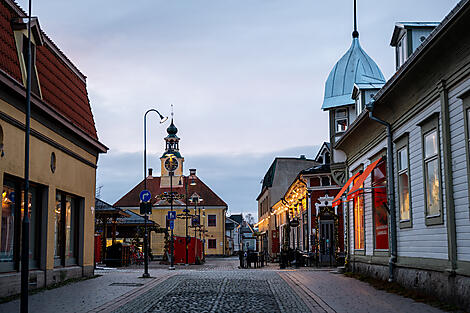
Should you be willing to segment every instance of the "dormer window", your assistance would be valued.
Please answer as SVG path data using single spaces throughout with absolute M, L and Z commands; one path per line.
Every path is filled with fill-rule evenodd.
M 405 32 L 404 34 L 398 42 L 396 48 L 396 68 L 398 69 L 403 64 L 404 64 L 408 57 L 408 52 L 407 37 L 407 33 Z
M 357 97 L 355 102 L 356 104 L 356 108 L 357 116 L 358 116 L 362 113 L 364 105 L 362 99 L 362 93 L 359 93 Z
M 38 79 L 36 71 L 36 47 L 32 41 L 31 44 L 31 91 L 37 95 L 40 96 L 40 92 Z M 23 60 L 26 68 L 25 73 L 27 72 L 28 56 L 28 38 L 24 35 L 23 34 L 22 52 Z M 25 75 L 25 82 L 27 78 L 27 75 Z
M 345 132 L 347 130 L 348 124 L 347 109 L 337 109 L 335 112 L 335 118 L 336 132 L 339 133 Z
M 27 82 L 27 73 L 28 51 L 28 44 L 29 40 L 27 36 L 27 25 L 28 19 L 24 18 L 16 18 L 12 20 L 12 26 L 14 33 L 15 40 L 20 67 L 23 79 L 23 84 L 26 88 Z M 42 98 L 40 84 L 36 67 L 36 47 L 43 45 L 43 36 L 37 18 L 33 17 L 31 21 L 31 92 Z
M 395 26 L 390 44 L 393 47 L 395 47 L 396 69 L 398 70 L 414 52 L 426 39 L 433 30 L 433 29 L 440 24 L 437 22 L 397 22 Z

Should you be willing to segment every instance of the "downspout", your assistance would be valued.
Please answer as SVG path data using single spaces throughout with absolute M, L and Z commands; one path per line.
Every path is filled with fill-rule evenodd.
M 393 142 L 391 126 L 390 124 L 374 116 L 373 117 L 374 101 L 367 104 L 367 109 L 369 113 L 369 118 L 385 126 L 387 130 L 387 175 L 388 198 L 390 221 L 391 249 L 391 256 L 389 260 L 389 282 L 394 281 L 394 268 L 397 261 L 397 244 L 396 221 L 394 179 L 393 147 Z

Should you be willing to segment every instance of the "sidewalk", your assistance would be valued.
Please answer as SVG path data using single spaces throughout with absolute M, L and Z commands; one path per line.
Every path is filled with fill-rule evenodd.
M 152 278 L 146 279 L 140 278 L 143 273 L 143 269 L 139 268 L 132 268 L 95 270 L 95 275 L 102 275 L 100 277 L 69 284 L 65 286 L 40 292 L 29 297 L 29 311 L 37 313 L 65 313 L 88 312 L 97 309 L 110 302 L 114 302 L 128 293 L 133 293 L 143 288 L 147 285 L 159 279 L 161 280 L 173 275 L 174 271 L 169 271 L 167 266 L 166 268 L 148 269 Z M 0 305 L 0 313 L 10 313 L 19 312 L 20 308 L 20 301 L 18 299 Z
M 323 270 L 296 270 L 292 271 L 283 271 L 279 274 L 288 282 L 305 291 L 307 297 L 318 303 L 328 312 L 368 313 L 366 312 L 395 313 L 399 312 L 410 313 L 437 313 L 443 311 L 423 303 L 417 302 L 411 299 L 376 289 L 368 284 L 360 281 L 353 278 L 349 278 L 341 274 L 336 274 Z

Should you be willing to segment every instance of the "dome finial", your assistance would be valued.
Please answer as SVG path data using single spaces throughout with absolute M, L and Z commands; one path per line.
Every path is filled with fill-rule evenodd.
M 352 33 L 352 37 L 354 38 L 358 38 L 359 36 L 359 32 L 357 30 L 357 15 L 356 10 L 357 12 L 356 0 L 354 0 L 354 29 Z
M 167 132 L 170 136 L 174 136 L 176 135 L 178 130 L 177 129 L 173 122 L 174 115 L 173 108 L 173 104 L 171 104 L 171 123 L 169 127 L 167 128 Z

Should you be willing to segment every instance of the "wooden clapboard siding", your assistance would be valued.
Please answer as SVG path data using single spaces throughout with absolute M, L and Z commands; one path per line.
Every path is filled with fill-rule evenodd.
M 465 129 L 463 105 L 463 101 L 456 97 L 461 93 L 470 87 L 470 79 L 466 79 L 461 83 L 456 86 L 449 91 L 450 134 L 451 140 L 452 166 L 456 227 L 457 249 L 457 259 L 461 261 L 470 261 L 470 232 L 468 180 L 467 158 Z
M 448 254 L 447 235 L 446 223 L 440 225 L 426 226 L 425 221 L 425 206 L 424 183 L 422 158 L 423 154 L 422 149 L 421 127 L 416 124 L 424 120 L 433 113 L 440 111 L 440 102 L 436 101 L 425 107 L 399 128 L 394 131 L 394 138 L 398 138 L 405 133 L 409 132 L 409 149 L 410 169 L 409 167 L 412 219 L 412 227 L 401 229 L 397 226 L 397 234 L 398 256 L 407 257 L 421 257 L 441 259 L 447 259 Z M 441 162 L 441 180 L 442 196 L 444 220 L 445 220 L 445 204 L 444 175 L 443 170 L 441 125 L 440 124 Z M 397 221 L 399 221 L 398 187 L 397 166 L 396 151 L 394 151 L 395 181 L 395 197 L 396 203 Z

